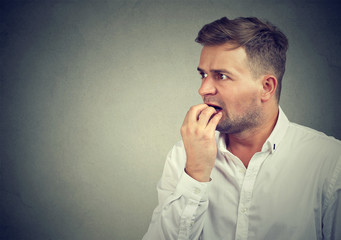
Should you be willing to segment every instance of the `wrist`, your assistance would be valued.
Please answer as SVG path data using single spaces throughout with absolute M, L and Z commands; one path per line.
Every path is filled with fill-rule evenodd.
M 194 170 L 187 167 L 185 169 L 186 174 L 193 178 L 194 179 L 200 182 L 208 182 L 212 179 L 210 177 L 212 169 L 200 170 Z

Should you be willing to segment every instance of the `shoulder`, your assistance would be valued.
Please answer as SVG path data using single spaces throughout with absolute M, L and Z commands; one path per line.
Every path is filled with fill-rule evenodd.
M 294 123 L 289 123 L 283 138 L 277 149 L 280 157 L 292 159 L 291 162 L 297 166 L 301 166 L 306 169 L 316 169 L 316 171 L 323 172 L 327 175 L 334 171 L 334 168 L 340 164 L 341 154 L 341 142 L 333 137 L 327 135 L 317 130 Z
M 302 169 L 302 173 L 304 172 L 305 176 L 311 176 L 311 182 L 315 181 L 320 182 L 323 190 L 323 196 L 325 196 L 325 204 L 329 202 L 329 200 L 334 192 L 341 187 L 341 141 L 331 136 L 329 136 L 324 133 L 305 126 L 294 123 L 289 123 L 283 142 L 284 142 L 282 152 L 288 158 L 294 160 L 290 162 L 297 168 Z
M 305 126 L 290 122 L 287 131 L 285 138 L 298 148 L 306 149 L 315 152 L 322 152 L 325 154 L 331 154 L 341 156 L 341 141 L 331 136 L 329 136 L 324 133 Z
M 321 180 L 329 182 L 328 186 L 333 186 L 337 180 L 336 179 L 340 173 L 341 163 L 341 141 L 314 129 L 293 123 L 290 123 L 283 140 L 283 145 L 281 151 L 281 155 L 292 160 L 291 162 L 296 167 L 301 169 L 306 173 L 312 173 L 316 178 L 320 177 Z

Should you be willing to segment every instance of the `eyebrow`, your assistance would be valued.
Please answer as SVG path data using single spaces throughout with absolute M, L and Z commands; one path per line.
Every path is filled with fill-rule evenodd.
M 233 74 L 225 69 L 214 69 L 210 70 L 210 72 L 215 73 L 226 73 L 233 76 Z M 204 70 L 198 67 L 197 70 L 197 71 L 201 72 L 205 72 Z

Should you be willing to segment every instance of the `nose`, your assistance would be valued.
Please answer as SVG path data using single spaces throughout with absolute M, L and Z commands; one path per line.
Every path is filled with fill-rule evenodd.
M 202 79 L 202 83 L 201 86 L 198 91 L 201 96 L 204 97 L 206 95 L 214 95 L 218 92 L 217 91 L 214 85 L 214 81 L 210 76 L 206 76 L 208 77 Z

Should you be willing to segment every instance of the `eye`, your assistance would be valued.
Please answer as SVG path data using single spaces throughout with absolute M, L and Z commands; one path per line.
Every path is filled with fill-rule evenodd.
M 228 76 L 224 74 L 218 73 L 217 76 L 218 79 L 221 80 L 226 80 L 230 78 Z
M 202 72 L 200 72 L 201 78 L 202 79 L 206 78 L 208 75 L 206 73 Z

